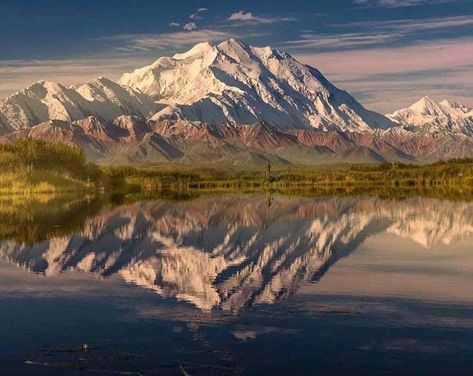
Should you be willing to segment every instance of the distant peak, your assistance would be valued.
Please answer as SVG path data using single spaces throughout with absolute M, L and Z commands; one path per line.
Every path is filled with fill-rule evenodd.
M 248 45 L 241 40 L 235 38 L 231 38 L 226 40 L 225 40 L 220 43 L 220 44 L 231 45 L 246 46 Z
M 115 86 L 118 84 L 113 81 L 103 76 L 99 76 L 99 77 L 93 80 L 88 82 L 88 84 L 94 84 L 98 83 L 105 86 Z
M 439 103 L 427 96 L 424 96 L 418 101 L 409 107 L 412 110 L 416 112 L 421 113 L 425 112 L 426 109 L 430 109 L 439 105 Z
M 459 102 L 451 101 L 447 99 L 446 99 L 439 103 L 442 105 L 446 107 L 453 108 L 461 108 L 459 109 L 467 108 L 463 103 Z
M 27 92 L 32 92 L 36 94 L 37 95 L 46 95 L 47 92 L 59 92 L 67 90 L 67 88 L 58 83 L 44 80 L 40 80 L 26 88 L 21 91 L 22 93 Z M 14 95 L 16 94 L 11 94 Z
M 425 96 L 421 98 L 418 102 L 422 103 L 437 104 L 437 102 L 431 98 L 427 96 Z
M 212 51 L 214 47 L 211 43 L 207 42 L 202 42 L 197 44 L 189 50 L 187 52 L 183 53 L 176 54 L 172 57 L 175 59 L 180 60 L 190 57 L 190 56 L 199 55 Z
M 440 104 L 446 106 L 451 107 L 455 104 L 453 103 L 447 99 L 442 100 L 444 101 L 439 102 Z
M 249 46 L 242 41 L 237 39 L 231 38 L 232 39 L 225 40 L 218 44 L 217 48 L 221 50 L 236 49 L 245 49 L 245 50 L 249 48 Z
M 39 80 L 29 87 L 39 86 L 46 87 L 53 87 L 62 86 L 58 83 L 56 83 L 51 81 L 43 80 Z
M 434 115 L 450 113 L 454 110 L 459 109 L 466 113 L 469 109 L 464 104 L 446 99 L 440 102 L 438 102 L 429 97 L 425 96 L 415 103 L 409 107 L 409 109 L 420 115 Z

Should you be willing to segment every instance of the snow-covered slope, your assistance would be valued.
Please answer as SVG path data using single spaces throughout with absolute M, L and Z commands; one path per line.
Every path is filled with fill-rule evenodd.
M 139 115 L 147 117 L 155 113 L 159 106 L 147 95 L 137 90 L 130 87 L 122 86 L 104 77 L 100 77 L 77 88 L 77 92 L 83 96 L 86 100 L 90 102 L 90 106 L 97 115 L 107 120 L 111 120 L 124 115 Z
M 93 115 L 109 121 L 123 115 L 135 115 L 147 117 L 157 111 L 158 105 L 148 96 L 135 89 L 120 86 L 112 81 L 101 77 L 85 84 L 76 89 L 66 87 L 58 83 L 40 81 L 25 89 L 8 97 L 0 102 L 0 129 L 0 133 L 27 128 L 51 120 L 58 120 L 70 122 L 83 119 Z
M 68 88 L 60 84 L 44 81 L 39 81 L 31 86 L 0 101 L 0 118 L 4 124 L 11 129 L 15 130 L 35 125 L 50 120 L 74 121 L 85 117 L 90 114 L 90 109 L 86 100 L 78 93 L 73 89 Z
M 426 133 L 434 135 L 443 135 L 447 134 L 473 136 L 473 109 L 469 108 L 462 104 L 453 102 L 446 100 L 439 102 L 425 96 L 408 108 L 402 109 L 386 116 L 404 127 L 404 128 L 415 132 Z
M 282 128 L 315 128 L 321 130 L 354 131 L 369 131 L 374 128 L 388 128 L 392 123 L 382 115 L 367 110 L 346 92 L 335 87 L 316 69 L 300 63 L 288 54 L 268 47 L 258 48 L 249 46 L 240 41 L 231 39 L 216 45 L 200 43 L 187 52 L 169 57 L 161 57 L 155 63 L 122 76 L 119 83 L 139 89 L 167 107 L 153 116 L 152 120 L 159 122 L 165 120 L 183 120 L 215 124 L 245 125 L 263 122 Z

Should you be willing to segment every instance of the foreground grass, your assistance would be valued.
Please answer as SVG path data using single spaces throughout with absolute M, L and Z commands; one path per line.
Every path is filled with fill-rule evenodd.
M 25 139 L 9 144 L 0 144 L 0 194 L 28 195 L 46 193 L 53 193 L 73 191 L 89 191 L 101 187 L 106 180 L 106 176 L 99 167 L 87 161 L 84 153 L 80 148 L 67 145 L 29 139 Z

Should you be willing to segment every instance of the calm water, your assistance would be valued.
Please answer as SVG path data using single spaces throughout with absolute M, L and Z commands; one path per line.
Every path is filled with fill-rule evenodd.
M 416 198 L 399 201 L 370 198 L 300 198 L 226 195 L 202 197 L 186 201 L 159 200 L 104 206 L 92 199 L 43 201 L 32 204 L 1 202 L 0 247 L 0 375 L 347 375 L 472 375 L 473 366 L 473 203 Z

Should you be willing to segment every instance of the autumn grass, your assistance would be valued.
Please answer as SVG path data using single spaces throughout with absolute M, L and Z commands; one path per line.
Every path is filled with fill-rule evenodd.
M 244 168 L 228 165 L 214 165 L 210 167 L 203 165 L 181 165 L 169 163 L 137 166 L 98 166 L 87 161 L 84 153 L 79 147 L 27 139 L 10 144 L 0 145 L 0 194 L 19 195 L 31 195 L 44 193 L 83 192 L 106 191 L 111 194 L 144 192 L 156 195 L 169 192 L 228 193 L 275 191 L 282 193 L 303 192 L 314 195 L 324 192 L 375 192 L 381 194 L 391 195 L 396 191 L 402 194 L 406 192 L 444 192 L 452 197 L 456 195 L 468 196 L 473 188 L 473 159 L 442 161 L 427 165 L 414 165 L 393 163 L 377 164 L 346 164 L 311 167 L 292 165 L 272 166 L 269 180 L 267 166 L 249 166 Z
M 88 191 L 102 187 L 107 177 L 99 167 L 87 161 L 84 153 L 80 148 L 67 145 L 29 139 L 25 139 L 9 144 L 0 144 L 0 194 L 8 194 L 17 195 L 21 194 L 28 195 L 43 193 L 54 193 L 74 191 Z
M 244 169 L 231 166 L 221 166 L 210 168 L 203 166 L 156 165 L 137 168 L 128 166 L 124 167 L 108 167 L 106 173 L 114 176 L 115 180 L 123 181 L 131 191 L 155 192 L 172 191 L 192 191 L 204 193 L 217 192 L 254 192 L 271 190 L 281 192 L 297 191 L 310 193 L 343 191 L 358 192 L 436 192 L 470 192 L 473 188 L 473 159 L 454 160 L 426 165 L 383 164 L 379 165 L 331 165 L 316 167 L 294 166 L 273 166 L 271 173 L 271 179 L 265 177 L 265 167 L 251 167 Z

